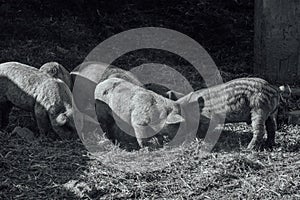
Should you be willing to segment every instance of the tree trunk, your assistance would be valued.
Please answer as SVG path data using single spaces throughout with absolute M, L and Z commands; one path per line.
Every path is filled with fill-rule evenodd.
M 254 60 L 254 72 L 259 75 L 274 83 L 292 83 L 299 79 L 300 73 L 300 0 L 255 0 L 255 28 L 254 49 L 255 53 Z

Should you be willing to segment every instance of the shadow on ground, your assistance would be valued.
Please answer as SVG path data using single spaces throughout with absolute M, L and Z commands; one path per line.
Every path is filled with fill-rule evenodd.
M 223 130 L 218 141 L 215 146 L 213 150 L 213 152 L 235 152 L 240 151 L 243 149 L 247 148 L 247 146 L 250 142 L 252 138 L 252 134 L 251 130 L 247 130 L 243 132 L 239 132 L 228 130 Z
M 75 194 L 69 191 L 65 186 L 65 184 L 71 181 L 75 182 L 83 173 L 86 168 L 86 164 L 89 159 L 87 155 L 87 152 L 80 141 L 52 141 L 44 140 L 26 141 L 17 135 L 12 135 L 6 132 L 0 132 L 0 143 L 1 147 L 0 154 L 0 199 L 56 199 L 57 197 L 74 199 L 76 198 Z

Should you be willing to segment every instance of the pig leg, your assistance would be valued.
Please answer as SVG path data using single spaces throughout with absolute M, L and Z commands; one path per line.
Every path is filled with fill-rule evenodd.
M 48 113 L 44 107 L 38 104 L 36 104 L 34 110 L 34 114 L 37 124 L 40 134 L 40 136 L 44 137 L 47 136 L 48 132 L 50 132 L 51 128 L 50 119 L 49 121 Z
M 140 147 L 142 148 L 146 146 L 148 146 L 148 142 L 151 138 L 151 137 L 155 135 L 154 131 L 150 128 L 152 127 L 145 125 L 147 126 L 135 124 L 133 126 L 135 133 L 136 138 Z
M 5 129 L 7 126 L 9 122 L 9 115 L 12 109 L 13 105 L 11 102 L 8 101 L 6 102 L 1 103 L 0 109 L 1 125 L 0 123 L 1 127 L 0 128 L 3 129 Z
M 210 119 L 203 117 L 202 117 L 199 122 L 199 126 L 196 137 L 200 139 L 206 138 L 205 137 L 206 135 L 209 127 L 210 121 Z
M 97 99 L 95 101 L 95 108 L 98 122 L 99 122 L 101 128 L 105 133 L 107 138 L 115 142 L 117 139 L 116 135 L 114 134 L 113 133 L 113 128 L 115 125 L 115 121 L 112 115 L 112 111 L 108 105 L 104 102 Z M 117 130 L 116 132 L 118 132 Z
M 265 123 L 266 119 L 265 112 L 263 109 L 259 109 L 257 110 L 253 110 L 251 113 L 251 117 L 253 133 L 253 137 L 247 148 L 249 149 L 260 148 L 263 140 L 263 137 L 265 133 Z
M 52 128 L 56 134 L 60 137 L 60 139 L 64 140 L 68 140 L 76 137 L 75 133 L 72 131 L 74 131 L 71 126 L 70 126 L 66 124 L 61 126 L 59 125 L 52 125 Z
M 268 147 L 272 147 L 275 143 L 275 132 L 277 128 L 276 117 L 274 114 L 270 116 L 269 116 L 266 121 L 265 125 L 266 125 L 267 136 L 267 140 L 266 143 Z
M 104 102 L 97 99 L 95 101 L 95 108 L 98 122 L 99 122 L 101 128 L 105 134 L 106 137 L 115 144 L 120 144 L 120 147 L 129 150 L 135 150 L 139 149 L 139 146 L 136 140 L 136 138 L 131 135 L 129 135 L 120 128 L 116 122 L 114 118 L 113 113 L 110 107 Z

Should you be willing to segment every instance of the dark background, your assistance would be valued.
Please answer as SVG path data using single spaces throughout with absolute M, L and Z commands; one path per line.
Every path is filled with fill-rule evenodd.
M 146 0 L 141 1 L 127 0 L 111 0 L 107 1 L 87 0 L 68 0 L 64 1 L 54 0 L 0 0 L 0 62 L 17 61 L 37 67 L 48 61 L 58 61 L 70 70 L 82 62 L 89 52 L 101 42 L 113 35 L 129 29 L 149 26 L 169 28 L 183 33 L 194 39 L 204 47 L 212 57 L 226 79 L 252 74 L 253 56 L 253 21 L 254 9 L 253 0 L 190 0 L 186 1 L 176 0 L 158 0 L 154 1 Z M 141 50 L 124 56 L 114 63 L 122 67 L 138 65 L 147 62 L 156 62 L 179 66 L 188 65 L 183 60 L 166 52 L 152 51 L 145 51 Z

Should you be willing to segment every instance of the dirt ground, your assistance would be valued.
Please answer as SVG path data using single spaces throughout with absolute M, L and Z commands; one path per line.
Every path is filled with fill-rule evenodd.
M 163 149 L 156 151 L 127 152 L 112 145 L 101 155 L 104 159 L 99 159 L 88 151 L 81 141 L 53 141 L 49 139 L 41 139 L 27 140 L 11 131 L 17 126 L 26 127 L 35 132 L 37 131 L 35 122 L 29 113 L 14 108 L 7 130 L 0 130 L 0 199 L 7 199 L 155 199 L 159 198 L 174 199 L 300 199 L 300 130 L 298 126 L 282 124 L 276 135 L 276 145 L 272 151 L 247 151 L 246 147 L 251 139 L 251 128 L 244 124 L 226 125 L 220 139 L 210 154 L 203 156 L 199 153 L 204 144 L 200 141 L 196 141 L 189 145 L 171 149 Z M 63 4 L 56 0 L 44 0 L 12 1 L 0 0 L 0 62 L 17 61 L 39 68 L 43 63 L 56 60 L 71 70 L 81 63 L 90 51 L 101 42 L 113 35 L 132 28 L 151 26 L 170 28 L 186 34 L 201 44 L 213 58 L 220 70 L 225 81 L 238 77 L 257 76 L 252 72 L 253 58 L 253 20 L 254 8 L 253 1 L 226 0 L 152 1 L 122 1 L 68 0 Z M 199 77 L 188 69 L 189 63 L 167 52 L 148 50 L 140 50 L 121 57 L 113 63 L 123 68 L 149 62 L 163 63 L 178 68 L 182 65 L 181 71 L 196 90 L 202 86 Z M 288 109 L 299 109 L 298 101 L 295 97 Z M 146 171 L 140 171 L 141 159 Z M 162 159 L 165 166 L 159 165 Z

